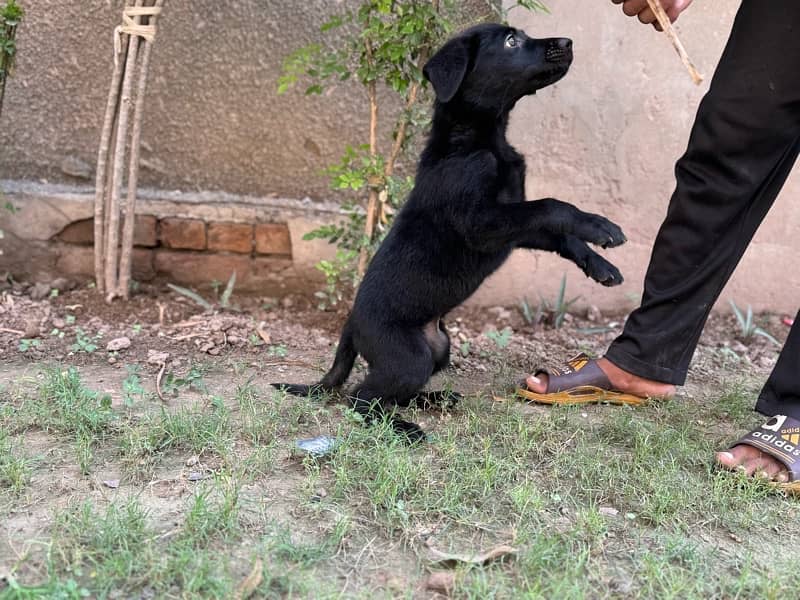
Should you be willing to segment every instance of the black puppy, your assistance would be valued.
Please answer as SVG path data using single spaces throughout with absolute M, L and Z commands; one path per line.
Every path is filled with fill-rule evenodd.
M 425 65 L 424 74 L 436 92 L 432 130 L 417 169 L 415 187 L 369 266 L 341 335 L 333 366 L 317 385 L 272 384 L 297 396 L 338 389 L 347 380 L 358 353 L 369 363 L 368 375 L 350 394 L 353 408 L 368 420 L 389 415 L 395 430 L 415 442 L 425 437 L 420 427 L 395 416 L 394 407 L 404 407 L 416 400 L 434 404 L 448 397 L 442 392 L 419 392 L 432 375 L 449 364 L 450 342 L 441 317 L 468 298 L 490 274 L 500 267 L 515 248 L 550 250 L 575 263 L 586 275 L 608 287 L 624 280 L 614 266 L 588 247 L 587 242 L 606 248 L 620 245 L 627 240 L 619 227 L 603 217 L 583 212 L 572 205 L 550 198 L 525 202 L 525 159 L 505 140 L 509 113 L 519 99 L 563 78 L 572 62 L 571 40 L 563 38 L 531 39 L 520 30 L 496 24 L 473 27 L 447 42 Z

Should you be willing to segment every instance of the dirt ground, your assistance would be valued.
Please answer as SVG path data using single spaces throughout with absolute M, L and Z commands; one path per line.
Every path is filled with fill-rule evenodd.
M 711 453 L 757 422 L 749 408 L 777 356 L 778 346 L 761 333 L 745 339 L 733 314 L 712 316 L 696 354 L 688 386 L 672 401 L 639 409 L 602 406 L 554 409 L 503 400 L 515 378 L 580 350 L 597 356 L 621 330 L 625 317 L 583 308 L 567 315 L 558 330 L 547 310 L 537 315 L 517 307 L 459 309 L 446 320 L 453 340 L 453 364 L 430 385 L 464 392 L 467 401 L 449 412 L 417 412 L 412 416 L 431 436 L 430 444 L 408 449 L 379 428 L 363 428 L 341 402 L 290 398 L 267 386 L 272 381 L 313 382 L 330 362 L 344 313 L 318 311 L 307 298 L 236 298 L 231 309 L 205 311 L 190 299 L 162 288 L 142 288 L 129 302 L 103 303 L 93 289 L 48 291 L 15 284 L 0 292 L 0 498 L 0 598 L 383 597 L 683 597 L 747 597 L 788 587 L 786 568 L 800 557 L 796 504 L 762 484 L 712 470 Z M 338 439 L 331 456 L 311 458 L 295 445 L 298 440 L 324 435 Z M 781 315 L 758 315 L 754 322 L 780 343 L 788 331 Z M 351 381 L 364 373 L 359 363 Z

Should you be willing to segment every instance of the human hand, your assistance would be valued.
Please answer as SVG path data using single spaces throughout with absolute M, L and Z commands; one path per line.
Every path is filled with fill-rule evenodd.
M 622 4 L 623 12 L 628 16 L 637 16 L 640 21 L 645 24 L 652 24 L 657 29 L 661 29 L 653 12 L 649 7 L 647 0 L 611 0 L 615 4 Z M 680 14 L 691 4 L 693 0 L 661 0 L 662 6 L 669 17 L 671 22 L 675 22 Z

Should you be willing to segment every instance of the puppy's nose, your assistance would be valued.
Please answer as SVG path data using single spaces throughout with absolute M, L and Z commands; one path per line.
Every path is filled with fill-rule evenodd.
M 545 59 L 549 62 L 560 62 L 566 60 L 571 60 L 572 56 L 572 41 L 568 38 L 552 38 L 547 41 L 545 52 Z

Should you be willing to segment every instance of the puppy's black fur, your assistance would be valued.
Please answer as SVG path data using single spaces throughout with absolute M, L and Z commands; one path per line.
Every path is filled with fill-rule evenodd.
M 431 134 L 419 161 L 415 186 L 387 236 L 368 267 L 342 334 L 333 366 L 317 385 L 272 384 L 298 396 L 337 389 L 344 384 L 359 353 L 369 365 L 368 375 L 350 393 L 352 405 L 368 421 L 388 414 L 396 431 L 415 441 L 425 438 L 421 428 L 394 415 L 394 409 L 420 399 L 434 404 L 446 398 L 441 392 L 419 392 L 433 374 L 449 364 L 450 341 L 441 319 L 446 313 L 467 299 L 516 247 L 552 251 L 575 263 L 586 275 L 605 285 L 616 285 L 624 280 L 618 270 L 586 244 L 612 248 L 626 241 L 622 230 L 604 217 L 579 211 L 575 206 L 550 198 L 525 202 L 525 160 L 506 140 L 507 117 L 517 101 L 564 77 L 572 60 L 572 42 L 566 38 L 532 39 L 519 30 L 496 24 L 486 24 L 469 29 L 446 43 L 426 64 L 423 75 L 432 83 L 436 96 Z

